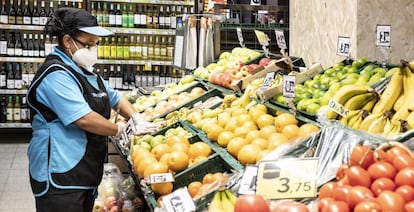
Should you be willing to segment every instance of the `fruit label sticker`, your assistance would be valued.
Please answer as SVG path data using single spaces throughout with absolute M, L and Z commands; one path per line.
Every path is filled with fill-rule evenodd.
M 275 30 L 276 39 L 278 47 L 281 49 L 287 49 L 287 46 L 284 34 L 285 33 L 281 30 Z
M 188 188 L 180 188 L 169 194 L 162 197 L 162 203 L 163 209 L 168 212 L 188 212 L 195 211 L 196 208 L 191 196 L 190 195 L 187 189 Z
M 295 98 L 296 79 L 296 77 L 292 75 L 283 75 L 283 97 L 292 99 Z
M 266 74 L 264 81 L 260 88 L 262 90 L 266 90 L 271 86 L 272 86 L 275 76 L 275 72 L 270 72 Z
M 122 135 L 122 139 L 124 143 L 128 143 L 129 142 L 131 137 L 133 133 L 136 129 L 135 130 L 135 125 L 132 118 L 130 118 L 123 130 Z
M 342 56 L 349 57 L 350 55 L 350 37 L 338 36 L 338 42 L 337 51 L 337 55 Z
M 258 171 L 258 167 L 256 166 L 251 165 L 247 165 L 243 174 L 239 188 L 238 193 L 239 194 L 255 194 L 256 192 L 256 184 Z
M 236 30 L 239 42 L 241 47 L 244 48 L 245 48 L 244 41 L 241 28 L 239 27 L 237 27 Z
M 316 186 L 318 162 L 318 158 L 289 158 L 275 161 L 263 161 L 259 163 L 258 168 L 257 184 L 256 193 L 261 195 L 267 199 L 282 199 L 299 198 L 316 197 Z
M 376 28 L 376 46 L 379 47 L 385 47 L 389 48 L 391 44 L 390 42 L 391 40 L 390 35 L 391 29 L 391 25 L 377 25 Z
M 174 178 L 172 174 L 173 173 L 162 173 L 160 174 L 152 174 L 147 177 L 147 182 L 148 184 L 152 184 L 168 182 L 174 182 Z
M 346 116 L 349 111 L 345 107 L 334 100 L 332 99 L 330 99 L 328 103 L 328 109 L 329 109 L 344 117 Z

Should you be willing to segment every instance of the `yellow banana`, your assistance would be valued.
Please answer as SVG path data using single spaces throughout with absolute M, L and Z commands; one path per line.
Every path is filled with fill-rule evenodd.
M 367 111 L 370 112 L 372 111 L 372 109 L 377 102 L 379 98 L 375 98 L 373 99 L 367 103 L 362 107 L 362 109 Z
M 227 196 L 225 192 L 223 191 L 219 192 L 221 193 L 221 199 L 222 207 L 224 212 L 234 212 L 234 205 Z
M 383 133 L 384 127 L 386 123 L 387 119 L 388 118 L 382 115 L 379 119 L 374 120 L 371 124 L 368 129 L 368 132 L 375 135 L 381 135 Z
M 351 118 L 357 115 L 360 111 L 361 110 L 349 110 L 347 114 L 339 120 L 340 123 L 346 126 L 348 126 L 348 123 Z
M 348 127 L 352 128 L 354 125 L 358 120 L 359 119 L 361 118 L 360 113 L 359 113 L 355 115 L 350 118 L 349 119 L 348 123 L 347 124 Z
M 413 109 L 414 111 L 414 101 L 410 100 L 411 97 L 414 96 L 414 74 L 406 63 L 403 63 L 403 68 L 402 66 L 401 71 L 403 74 L 403 79 L 404 99 L 404 103 L 394 115 L 392 118 L 393 121 L 404 120 L 406 120 L 409 114 Z
M 230 190 L 227 189 L 224 191 L 230 201 L 231 201 L 234 206 L 235 202 L 236 204 L 237 198 L 233 193 L 232 194 Z
M 404 77 L 401 71 L 396 71 L 392 76 L 389 83 L 385 89 L 382 93 L 380 98 L 372 110 L 372 113 L 379 114 L 384 112 L 393 108 L 393 106 L 403 90 L 403 79 Z
M 354 129 L 359 129 L 360 126 L 363 120 L 363 119 L 362 115 L 358 115 L 358 117 L 352 125 L 353 126 L 349 126 Z
M 402 131 L 402 128 L 401 123 L 397 122 L 399 123 L 395 123 L 394 122 L 393 127 L 390 132 L 388 132 L 385 136 L 388 138 L 392 139 L 399 135 Z
M 408 130 L 414 129 L 414 112 L 411 112 L 407 117 L 406 122 L 407 120 L 407 126 Z
M 388 118 L 386 120 L 386 123 L 383 130 L 383 135 L 387 136 L 388 134 L 389 136 L 389 132 L 390 134 L 395 126 L 393 122 Z
M 335 101 L 339 104 L 344 105 L 346 101 L 348 101 L 351 97 L 365 93 L 370 92 L 372 89 L 367 85 L 343 85 L 335 94 L 332 98 Z M 326 115 L 328 119 L 335 119 L 338 115 L 337 113 L 332 110 L 328 110 Z
M 393 110 L 396 111 L 398 111 L 404 103 L 405 97 L 404 93 L 402 92 L 398 98 L 397 99 L 393 106 Z
M 208 211 L 209 212 L 222 212 L 223 210 L 221 198 L 221 192 L 217 191 L 217 192 L 214 197 L 212 201 L 209 206 Z
M 365 93 L 351 97 L 348 101 L 345 102 L 344 107 L 349 110 L 356 110 L 360 109 L 364 106 L 369 102 L 377 97 L 377 93 L 373 92 L 367 92 L 369 93 Z
M 372 122 L 376 120 L 382 116 L 382 114 L 371 114 L 366 117 L 365 118 L 362 122 L 359 128 L 361 130 L 368 131 L 369 126 L 373 123 Z

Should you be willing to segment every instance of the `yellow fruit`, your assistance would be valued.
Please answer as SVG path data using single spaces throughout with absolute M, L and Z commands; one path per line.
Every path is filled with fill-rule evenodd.
M 203 124 L 201 128 L 203 130 L 201 131 L 207 132 L 207 131 L 210 127 L 211 125 L 216 124 L 217 124 L 217 119 L 215 118 L 209 118 L 208 121 L 207 121 Z
M 292 124 L 297 125 L 297 119 L 292 114 L 286 113 L 282 113 L 277 116 L 276 117 L 274 121 L 274 125 L 276 128 L 278 132 L 282 132 L 283 128 L 288 125 Z
M 171 151 L 169 145 L 165 143 L 161 143 L 163 144 L 159 144 L 152 149 L 151 152 L 155 157 L 158 161 L 160 159 L 163 154 L 168 153 Z
M 171 153 L 166 153 L 164 154 L 163 154 L 159 161 L 160 162 L 166 164 L 168 163 L 168 158 L 170 154 Z
M 258 125 L 259 129 L 261 129 L 266 126 L 269 126 L 274 124 L 274 117 L 272 115 L 268 114 L 263 114 L 259 116 L 256 120 L 256 124 Z
M 237 137 L 245 137 L 250 130 L 250 129 L 243 126 L 239 127 L 234 130 L 234 135 Z
M 177 152 L 173 152 L 169 153 L 169 155 L 167 159 L 167 164 L 169 169 L 175 171 L 173 172 L 178 172 L 183 170 L 187 168 L 189 164 L 189 158 L 187 154 L 183 152 L 179 151 L 175 151 Z
M 208 159 L 206 156 L 197 156 L 196 158 L 190 159 L 190 163 L 189 166 L 191 166 L 198 163 Z
M 252 120 L 249 114 L 245 113 L 243 114 L 239 114 L 241 115 L 236 116 L 236 118 L 238 125 L 242 125 L 247 122 L 250 122 Z
M 240 149 L 237 155 L 237 158 L 241 164 L 245 165 L 248 164 L 255 164 L 256 162 L 256 156 L 259 152 L 263 151 L 258 146 L 251 144 L 247 144 Z
M 263 127 L 260 131 L 260 136 L 263 138 L 268 139 L 271 134 L 276 133 L 276 128 L 272 125 L 268 125 L 270 126 Z
M 314 133 L 315 133 L 319 131 L 319 127 L 316 126 L 312 124 L 306 123 L 304 124 L 299 127 L 299 131 L 298 133 L 299 137 L 303 138 L 303 139 L 308 137 Z
M 143 154 L 150 153 L 148 149 L 143 148 L 138 145 L 133 145 L 131 153 L 131 157 L 133 160 L 134 162 L 135 158 L 139 157 Z
M 267 149 L 272 150 L 273 150 L 279 146 L 280 145 L 289 142 L 289 140 L 284 134 L 280 133 L 274 133 L 270 135 L 268 139 L 269 142 L 268 143 Z
M 172 146 L 177 143 L 182 143 L 186 145 L 187 146 L 191 145 L 190 144 L 189 140 L 184 136 L 176 135 L 174 135 L 169 137 L 168 136 L 167 143 L 170 146 Z
M 217 118 L 217 124 L 221 125 L 220 126 L 224 128 L 227 124 L 231 117 L 229 112 L 224 112 L 220 114 L 219 114 Z
M 153 174 L 157 174 L 166 173 L 168 172 L 168 168 L 167 164 L 159 162 L 155 162 L 153 163 L 152 163 L 145 169 L 143 177 L 145 178 L 150 175 Z
M 195 182 L 191 182 L 188 186 L 187 188 L 189 193 L 192 198 L 194 198 L 200 189 L 203 184 L 202 183 L 198 181 L 193 181 Z
M 234 130 L 238 127 L 237 120 L 232 118 L 232 119 L 229 120 L 224 128 L 225 131 L 229 131 L 234 132 Z
M 199 156 L 203 156 L 208 157 L 211 153 L 212 151 L 209 145 L 203 142 L 199 141 L 192 144 L 190 144 L 190 146 L 188 150 L 188 156 L 193 159 Z
M 283 134 L 290 140 L 296 138 L 298 136 L 299 128 L 296 124 L 288 124 L 290 125 L 286 125 L 282 130 L 282 134 Z
M 237 116 L 241 114 L 247 114 L 248 112 L 246 109 L 239 107 L 236 108 L 231 111 L 231 116 L 233 117 Z
M 239 151 L 246 143 L 245 139 L 240 137 L 236 137 L 232 139 L 231 139 L 227 146 L 227 151 L 232 155 L 236 158 Z
M 268 144 L 269 143 L 267 139 L 262 138 L 258 137 L 260 138 L 256 138 L 249 144 L 253 144 L 259 147 L 260 147 L 261 150 L 263 150 L 267 148 Z
M 218 137 L 217 142 L 221 147 L 226 147 L 230 140 L 235 136 L 233 132 L 229 131 L 225 131 L 221 133 L 220 134 Z
M 143 160 L 145 158 L 151 155 L 152 157 L 152 155 L 148 150 L 143 148 L 138 148 L 140 149 L 135 149 L 133 153 L 132 154 L 131 159 L 134 165 L 135 164 L 139 164 L 139 162 Z
M 140 178 L 144 177 L 144 173 L 147 167 L 151 166 L 153 163 L 157 163 L 157 159 L 156 158 L 152 156 L 153 157 L 147 157 L 142 160 L 142 161 L 137 164 L 137 166 L 134 166 L 135 170 Z
M 176 143 L 172 145 L 170 150 L 172 151 L 170 152 L 179 151 L 183 152 L 187 154 L 189 147 L 190 146 L 184 143 Z
M 166 182 L 164 183 L 160 183 L 152 184 L 151 186 L 151 190 L 152 188 L 153 192 L 159 195 L 165 195 L 171 193 L 173 189 L 173 184 L 170 182 Z
M 250 109 L 251 110 L 253 109 L 261 111 L 265 113 L 269 112 L 267 111 L 267 107 L 263 104 L 257 104 Z
M 253 130 L 251 131 L 250 131 L 246 134 L 245 139 L 247 143 L 251 143 L 255 138 L 257 138 L 261 137 L 260 131 L 258 130 Z
M 263 150 L 257 154 L 255 160 L 256 158 L 256 163 L 265 157 L 272 152 L 272 150 L 266 149 L 264 150 Z
M 208 138 L 212 141 L 217 141 L 218 137 L 223 130 L 224 130 L 220 125 L 216 124 L 212 124 L 206 129 L 205 133 L 206 132 Z
M 251 130 L 258 130 L 258 128 L 255 122 L 251 121 L 248 121 L 243 124 L 242 125 L 242 126 L 247 128 Z

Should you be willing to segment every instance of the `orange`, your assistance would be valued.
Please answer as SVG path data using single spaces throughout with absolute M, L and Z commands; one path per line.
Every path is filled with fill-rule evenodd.
M 149 156 L 153 156 L 152 155 L 148 150 L 141 148 L 142 149 L 136 150 L 133 152 L 133 156 L 131 156 L 131 157 L 133 164 L 139 164 L 139 162 L 140 162 L 145 158 Z
M 168 136 L 167 143 L 170 146 L 172 146 L 177 143 L 182 143 L 187 145 L 188 147 L 190 144 L 190 143 L 188 139 L 184 136 L 176 135 L 174 135 L 169 137 Z
M 237 116 L 241 114 L 246 114 L 248 113 L 246 109 L 241 107 L 238 107 L 236 108 L 231 111 L 231 116 L 233 117 Z
M 217 141 L 219 135 L 223 130 L 223 128 L 218 124 L 213 124 L 209 126 L 205 132 L 206 132 L 208 138 L 212 141 Z
M 188 156 L 193 159 L 197 157 L 198 156 L 203 156 L 208 157 L 211 153 L 212 151 L 209 145 L 203 142 L 199 141 L 200 142 L 196 142 L 192 144 L 191 143 L 188 152 Z
M 218 137 L 217 142 L 221 147 L 226 147 L 229 142 L 233 137 L 234 139 L 234 133 L 230 131 L 225 131 L 221 133 L 220 134 Z
M 249 110 L 253 109 L 264 112 L 265 113 L 269 112 L 267 111 L 267 107 L 263 104 L 257 104 L 255 105 Z
M 151 184 L 151 188 L 154 192 L 155 193 L 159 195 L 165 195 L 171 193 L 173 189 L 173 183 L 169 182 L 164 182 L 166 183 L 161 183 Z
M 171 152 L 176 151 L 180 151 L 186 153 L 188 152 L 189 145 L 188 145 L 184 143 L 176 143 L 172 145 L 171 148 Z
M 251 121 L 248 121 L 243 124 L 242 125 L 242 126 L 250 129 L 251 130 L 258 130 L 258 128 L 255 122 Z
M 237 128 L 234 131 L 234 135 L 237 137 L 245 137 L 250 130 L 249 128 L 242 126 Z
M 252 120 L 257 120 L 259 116 L 264 115 L 262 114 L 266 114 L 266 112 L 253 107 L 253 108 L 250 109 L 248 113 L 251 116 Z
M 166 164 L 167 164 L 168 158 L 168 157 L 170 154 L 171 153 L 167 153 L 163 154 L 159 160 L 159 162 Z
M 250 143 L 253 144 L 259 147 L 263 150 L 267 148 L 268 144 L 269 143 L 267 139 L 262 138 L 258 137 L 259 138 L 252 139 L 254 140 Z
M 258 125 L 259 129 L 261 129 L 266 126 L 269 126 L 274 124 L 274 117 L 272 115 L 268 114 L 263 114 L 259 116 L 256 120 L 256 124 Z
M 247 143 L 251 143 L 253 139 L 254 140 L 256 138 L 262 137 L 261 136 L 260 131 L 258 130 L 253 130 L 251 131 L 250 131 L 246 134 L 245 139 Z
M 142 178 L 144 175 L 144 173 L 147 167 L 148 167 L 152 164 L 157 162 L 158 161 L 154 158 L 156 157 L 150 156 L 152 157 L 147 157 L 143 159 L 140 163 L 135 166 L 134 166 L 136 173 L 137 171 L 138 176 Z
M 265 149 L 267 150 L 263 150 L 257 154 L 255 160 L 256 158 L 256 163 L 272 152 L 272 150 Z
M 196 158 L 190 159 L 190 163 L 189 166 L 193 165 L 202 161 L 207 160 L 207 157 L 205 156 L 197 156 Z
M 247 144 L 240 149 L 237 155 L 237 158 L 241 164 L 245 165 L 248 164 L 255 164 L 256 162 L 256 156 L 259 152 L 263 151 L 259 147 L 253 144 Z
M 314 133 L 318 132 L 320 128 L 315 125 L 307 123 L 306 123 L 304 124 L 299 127 L 299 131 L 298 133 L 299 137 L 303 138 L 307 138 L 308 137 Z
M 213 174 L 216 179 L 220 181 L 220 184 L 226 183 L 228 180 L 227 175 L 226 177 L 223 173 L 219 172 L 217 172 Z
M 282 130 L 282 134 L 283 134 L 289 139 L 287 140 L 291 140 L 297 137 L 298 136 L 299 128 L 296 124 L 288 124 L 290 125 L 286 125 Z
M 134 161 L 136 157 L 142 155 L 140 154 L 150 153 L 148 149 L 142 148 L 141 146 L 137 145 L 133 145 L 131 151 L 131 157 Z
M 165 143 L 161 143 L 163 144 L 159 144 L 152 149 L 151 152 L 155 157 L 158 161 L 160 159 L 163 154 L 168 153 L 171 151 L 169 145 Z
M 211 126 L 211 125 L 215 124 L 219 126 L 217 123 L 217 119 L 215 118 L 207 118 L 207 121 L 203 124 L 201 128 L 203 130 L 201 131 L 207 132 L 208 130 Z
M 191 182 L 188 186 L 187 189 L 191 197 L 194 198 L 203 184 L 202 183 L 198 181 L 193 181 L 195 182 Z
M 203 178 L 202 183 L 205 184 L 209 184 L 215 181 L 216 179 L 216 177 L 211 173 L 206 174 Z
M 230 119 L 231 117 L 229 112 L 224 112 L 220 114 L 217 117 L 217 124 L 218 124 L 222 127 L 224 128 Z
M 280 145 L 285 143 L 289 142 L 289 140 L 284 134 L 280 133 L 273 133 L 273 134 L 269 136 L 268 141 L 269 141 L 268 144 L 267 149 L 272 150 L 273 150 Z
M 242 114 L 241 114 L 237 116 L 236 117 L 236 118 L 238 125 L 243 125 L 243 124 L 252 120 L 250 116 L 251 115 L 249 115 L 246 113 Z
M 225 127 L 224 128 L 225 131 L 230 131 L 234 132 L 235 129 L 239 126 L 236 119 L 231 118 L 227 123 Z
M 173 172 L 178 172 L 183 170 L 187 168 L 189 164 L 189 158 L 187 154 L 181 151 L 175 151 L 177 152 L 173 152 L 169 153 L 169 155 L 167 159 L 167 164 L 169 169 L 175 171 Z
M 288 125 L 292 124 L 297 125 L 297 120 L 294 115 L 293 115 L 289 113 L 281 113 L 275 118 L 274 123 L 275 126 L 278 132 L 282 132 L 283 128 Z
M 276 133 L 276 128 L 272 125 L 267 126 L 263 127 L 260 131 L 260 136 L 263 138 L 268 139 L 268 138 L 271 134 Z
M 237 155 L 240 149 L 247 143 L 244 138 L 238 137 L 234 137 L 236 138 L 231 139 L 227 146 L 227 151 L 232 155 L 235 157 L 237 157 Z
M 159 162 L 155 162 L 151 164 L 145 169 L 143 177 L 145 178 L 150 175 L 152 174 L 156 174 L 167 173 L 168 171 L 168 166 L 164 163 Z

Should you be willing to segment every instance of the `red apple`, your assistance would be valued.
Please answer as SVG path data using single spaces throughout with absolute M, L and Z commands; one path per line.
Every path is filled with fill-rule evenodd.
M 241 79 L 251 74 L 247 71 L 239 71 L 235 76 L 236 79 Z
M 241 67 L 240 70 L 241 71 L 246 71 L 250 73 L 254 68 L 254 67 L 249 65 L 245 65 Z
M 267 57 L 263 58 L 260 60 L 259 65 L 266 66 L 268 65 L 271 60 L 270 58 L 265 58 Z
M 223 80 L 221 84 L 223 87 L 231 89 L 232 88 L 231 83 L 234 79 L 234 77 L 232 75 L 228 74 L 224 74 L 224 77 L 221 79 Z
M 240 69 L 238 68 L 228 68 L 224 73 L 232 75 L 234 75 L 239 72 Z
M 213 72 L 215 73 L 211 73 L 209 79 L 210 82 L 214 84 L 216 84 L 219 76 L 219 74 L 222 74 L 218 72 Z

